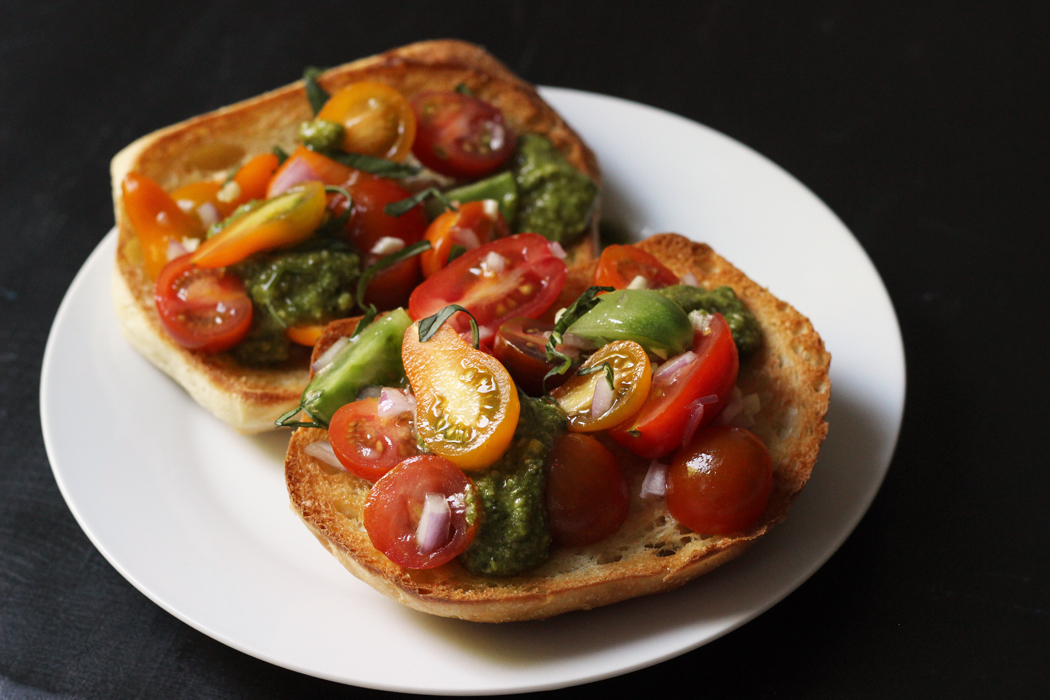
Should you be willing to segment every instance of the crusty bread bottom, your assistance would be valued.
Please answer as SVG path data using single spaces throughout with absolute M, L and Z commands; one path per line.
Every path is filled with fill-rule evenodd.
M 373 548 L 362 524 L 362 510 L 371 484 L 312 458 L 302 451 L 309 443 L 328 438 L 324 430 L 300 429 L 292 436 L 286 461 L 286 479 L 292 506 L 321 543 L 354 575 L 408 607 L 438 615 L 484 622 L 541 619 L 573 610 L 588 609 L 651 593 L 671 590 L 741 554 L 752 542 L 782 520 L 809 477 L 827 430 L 825 418 L 830 392 L 828 373 L 830 357 L 808 319 L 752 281 L 705 245 L 671 234 L 662 234 L 638 244 L 681 276 L 690 271 L 706 288 L 729 284 L 757 317 L 764 333 L 764 346 L 742 364 L 738 385 L 745 394 L 758 393 L 762 407 L 753 430 L 770 449 L 774 467 L 773 489 L 765 514 L 751 529 L 731 536 L 710 536 L 690 531 L 673 520 L 661 498 L 641 499 L 637 495 L 648 464 L 612 443 L 607 444 L 625 467 L 633 495 L 629 517 L 618 532 L 594 546 L 554 550 L 550 559 L 537 569 L 516 577 L 473 576 L 455 562 L 428 571 L 410 571 L 394 564 Z M 577 276 L 587 278 L 584 268 Z

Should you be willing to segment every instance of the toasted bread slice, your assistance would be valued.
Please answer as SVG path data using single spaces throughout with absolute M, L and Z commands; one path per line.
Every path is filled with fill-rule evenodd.
M 302 80 L 249 100 L 205 114 L 145 136 L 126 147 L 110 163 L 118 243 L 112 287 L 118 316 L 124 335 L 150 361 L 184 387 L 196 401 L 238 431 L 250 433 L 273 428 L 274 419 L 297 404 L 308 377 L 305 354 L 279 367 L 245 368 L 224 354 L 210 356 L 180 348 L 162 328 L 153 303 L 153 284 L 143 269 L 141 248 L 122 204 L 121 181 L 129 171 L 149 176 L 169 191 L 193 181 L 220 176 L 253 154 L 270 151 L 275 145 L 290 150 L 295 146 L 299 123 L 312 117 Z M 409 99 L 427 90 L 452 90 L 463 83 L 479 97 L 499 107 L 514 133 L 539 133 L 549 138 L 573 166 L 600 184 L 600 175 L 595 157 L 579 137 L 527 82 L 523 81 L 482 48 L 461 41 L 441 40 L 414 44 L 328 70 L 318 80 L 330 93 L 359 80 L 373 80 L 392 85 Z M 571 261 L 592 260 L 597 250 L 597 211 L 591 231 L 569 251 Z
M 830 356 L 808 319 L 751 280 L 707 246 L 673 234 L 660 234 L 637 244 L 681 276 L 690 271 L 706 289 L 729 284 L 758 319 L 763 333 L 763 347 L 741 364 L 738 385 L 745 394 L 758 393 L 762 405 L 753 430 L 771 450 L 774 472 L 772 494 L 764 515 L 752 528 L 731 536 L 710 536 L 690 531 L 673 521 L 662 499 L 642 499 L 638 496 L 647 463 L 610 443 L 611 448 L 624 465 L 633 495 L 629 517 L 616 534 L 587 548 L 555 549 L 544 566 L 514 578 L 471 575 L 455 561 L 433 570 L 413 571 L 397 566 L 373 548 L 361 521 L 370 483 L 304 454 L 307 444 L 327 438 L 325 431 L 301 428 L 292 437 L 286 460 L 286 479 L 292 507 L 318 539 L 349 571 L 381 592 L 416 610 L 443 616 L 486 622 L 540 619 L 577 609 L 588 609 L 639 596 L 673 589 L 737 556 L 784 517 L 808 479 L 827 431 L 825 419 L 830 393 L 828 373 Z M 332 325 L 325 345 L 352 327 Z M 588 267 L 581 264 L 573 271 L 585 279 Z

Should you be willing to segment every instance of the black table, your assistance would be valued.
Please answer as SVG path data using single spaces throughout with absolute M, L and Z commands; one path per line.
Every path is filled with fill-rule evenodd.
M 254 698 L 379 696 L 281 669 L 233 650 L 174 619 L 128 584 L 89 543 L 60 497 L 43 448 L 38 401 L 41 358 L 51 320 L 75 272 L 112 224 L 107 162 L 120 147 L 148 131 L 294 80 L 304 65 L 332 65 L 418 39 L 453 36 L 484 44 L 527 80 L 625 97 L 682 114 L 745 142 L 792 173 L 824 200 L 850 228 L 882 274 L 899 316 L 908 357 L 908 400 L 897 452 L 882 490 L 858 528 L 835 556 L 796 592 L 757 619 L 720 640 L 655 667 L 554 695 L 636 695 L 668 689 L 728 697 L 1046 697 L 1050 690 L 1050 472 L 1040 446 L 1046 431 L 1049 244 L 1047 234 L 1047 24 L 1036 3 L 683 3 L 677 8 L 607 3 L 337 3 L 260 7 L 253 3 L 32 3 L 7 0 L 0 11 L 0 242 L 0 698 Z

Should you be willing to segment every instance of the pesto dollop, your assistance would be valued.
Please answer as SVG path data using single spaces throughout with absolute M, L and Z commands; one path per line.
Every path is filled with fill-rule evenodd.
M 687 285 L 674 285 L 656 291 L 677 304 L 687 313 L 697 310 L 701 310 L 707 313 L 720 313 L 725 319 L 730 329 L 739 354 L 743 357 L 755 351 L 761 344 L 761 332 L 757 320 L 736 295 L 732 288 L 724 285 L 712 290 L 708 290 Z
M 511 170 L 518 189 L 519 199 L 517 219 L 512 225 L 515 232 L 533 232 L 564 245 L 573 242 L 585 232 L 597 200 L 598 188 L 594 182 L 574 168 L 547 138 L 534 134 L 523 134 L 518 137 L 515 152 L 511 161 Z
M 309 148 L 316 151 L 332 150 L 340 147 L 343 142 L 345 130 L 341 124 L 325 120 L 316 119 L 302 122 L 299 129 L 299 138 L 302 143 Z
M 359 258 L 344 241 L 333 239 L 316 238 L 289 250 L 268 252 L 253 256 L 231 268 L 242 280 L 254 306 L 252 328 L 246 338 L 231 351 L 240 363 L 254 365 L 281 362 L 288 359 L 290 344 L 283 333 L 287 327 L 322 324 L 334 319 L 348 316 L 353 309 L 355 301 L 351 290 L 360 273 Z
M 498 462 L 482 474 L 473 477 L 483 519 L 475 540 L 458 559 L 471 573 L 484 575 L 514 575 L 540 565 L 548 558 L 551 539 L 545 503 L 545 466 L 556 438 L 567 430 L 567 419 L 560 409 L 541 400 L 520 394 L 521 414 L 511 446 Z

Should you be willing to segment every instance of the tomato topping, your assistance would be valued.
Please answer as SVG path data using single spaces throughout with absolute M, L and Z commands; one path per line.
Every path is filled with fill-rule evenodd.
M 723 425 L 705 427 L 697 433 L 687 447 L 676 454 L 668 470 L 666 480 L 666 501 L 669 512 L 678 521 L 698 533 L 724 535 L 744 530 L 756 522 L 765 510 L 771 490 L 772 478 L 772 463 L 769 451 L 759 438 L 746 429 Z
M 615 457 L 597 440 L 591 436 L 575 433 L 569 433 L 560 437 L 555 443 L 547 469 L 546 501 L 552 535 L 556 544 L 568 547 L 585 546 L 602 540 L 616 532 L 627 518 L 630 504 L 630 496 L 625 475 Z
M 255 200 L 267 198 L 267 188 L 279 165 L 279 158 L 274 153 L 264 153 L 255 156 L 247 161 L 234 175 L 233 180 L 238 186 L 238 196 L 231 201 L 233 208 L 241 204 Z
M 325 330 L 326 325 L 315 325 L 293 326 L 285 329 L 285 336 L 291 341 L 297 344 L 310 347 L 315 345 Z
M 571 379 L 551 392 L 551 396 L 566 413 L 569 420 L 569 430 L 573 432 L 593 432 L 610 428 L 628 420 L 638 412 L 646 401 L 651 383 L 651 365 L 645 350 L 635 341 L 617 341 L 605 345 L 589 357 Z M 604 364 L 612 368 L 613 384 L 610 389 L 606 370 L 597 368 Z
M 206 229 L 213 223 L 229 215 L 235 209 L 235 204 L 220 201 L 218 195 L 222 187 L 222 183 L 211 180 L 203 180 L 187 184 L 173 191 L 171 196 L 181 209 L 197 217 L 202 224 L 202 228 Z M 208 205 L 214 209 L 209 212 Z
M 492 173 L 507 161 L 513 152 L 515 144 L 514 134 L 505 123 L 502 113 L 494 106 L 477 98 L 455 92 L 424 92 L 411 101 L 419 124 L 413 152 L 420 162 L 434 171 L 458 178 L 475 179 Z
M 594 284 L 598 286 L 611 286 L 617 289 L 626 289 L 639 276 L 645 279 L 647 289 L 655 289 L 678 284 L 680 279 L 652 255 L 632 245 L 611 245 L 603 250 L 597 265 Z
M 172 242 L 180 242 L 186 238 L 203 238 L 204 230 L 198 218 L 182 210 L 171 196 L 153 180 L 143 175 L 132 172 L 126 175 L 122 182 L 123 203 L 130 223 L 141 245 L 146 272 L 154 281 L 168 262 L 168 250 Z
M 652 459 L 664 456 L 681 447 L 692 419 L 699 415 L 699 421 L 694 424 L 701 427 L 711 422 L 724 407 L 730 396 L 736 381 L 739 365 L 737 350 L 727 323 L 721 315 L 716 313 L 712 317 L 708 331 L 694 335 L 693 357 L 688 361 L 680 363 L 674 371 L 654 373 L 649 394 L 642 408 L 634 418 L 610 430 L 610 435 L 616 442 L 640 456 Z
M 493 239 L 510 236 L 509 227 L 499 210 L 495 200 L 486 200 L 462 203 L 456 211 L 446 211 L 436 218 L 426 230 L 425 238 L 431 242 L 432 248 L 419 256 L 424 276 L 429 278 L 448 265 L 449 256 L 454 246 L 461 246 L 465 251 L 475 249 Z
M 533 396 L 540 396 L 544 394 L 544 377 L 556 363 L 547 364 L 545 346 L 550 333 L 555 325 L 525 318 L 514 318 L 502 324 L 497 332 L 493 346 L 493 355 L 505 366 L 519 388 Z M 554 375 L 546 382 L 546 388 L 551 389 L 565 383 L 572 375 L 568 373 L 561 375 Z M 578 351 L 558 345 L 559 352 L 576 355 Z
M 468 502 L 474 498 L 474 485 L 468 477 L 447 460 L 435 455 L 420 455 L 405 460 L 377 481 L 371 489 L 364 510 L 364 525 L 373 546 L 396 564 L 411 569 L 429 569 L 447 563 L 463 552 L 473 540 L 477 531 L 477 521 L 468 519 Z M 422 552 L 418 538 L 420 518 L 423 513 L 427 495 L 438 495 L 448 508 L 448 520 L 444 531 L 427 533 L 435 539 L 434 549 Z
M 183 255 L 167 264 L 158 277 L 155 290 L 155 302 L 162 324 L 175 341 L 184 348 L 209 353 L 216 353 L 230 348 L 242 340 L 251 328 L 252 304 L 240 279 L 234 275 L 221 270 L 199 268 L 191 263 L 191 255 Z
M 335 412 L 329 424 L 329 436 L 333 450 L 342 465 L 351 473 L 370 481 L 376 481 L 405 459 L 418 453 L 414 430 L 412 428 L 410 414 L 406 413 L 395 417 L 381 418 L 378 414 L 378 398 L 361 399 L 345 405 Z
M 491 465 L 505 452 L 513 437 L 521 409 L 515 385 L 508 372 L 494 357 L 475 349 L 461 338 L 446 322 L 430 340 L 422 343 L 418 337 L 419 323 L 412 325 L 405 334 L 402 351 L 405 370 L 417 400 L 417 432 L 430 450 L 448 459 L 462 469 L 478 469 Z
M 395 89 L 382 83 L 371 81 L 361 81 L 350 85 L 333 94 L 317 115 L 317 119 L 341 124 L 345 129 L 342 147 L 344 151 L 401 161 L 411 149 L 416 135 L 416 117 L 407 100 Z
M 310 180 L 318 180 L 327 185 L 341 185 L 354 173 L 352 169 L 332 159 L 299 145 L 273 175 L 267 186 L 266 197 L 271 198 L 294 186 Z
M 563 286 L 567 271 L 565 263 L 551 253 L 549 241 L 538 234 L 523 233 L 494 241 L 462 255 L 437 274 L 426 280 L 413 291 L 409 300 L 409 312 L 413 319 L 420 319 L 434 314 L 449 304 L 458 304 L 468 309 L 480 325 L 495 331 L 503 322 L 515 317 L 538 317 L 552 304 Z M 465 315 L 458 314 L 449 320 L 457 330 L 466 330 L 468 322 Z
M 192 256 L 193 263 L 201 267 L 223 267 L 240 261 L 257 252 L 294 245 L 308 239 L 320 225 L 324 217 L 327 203 L 323 186 L 318 182 L 308 182 L 276 197 L 262 202 L 251 211 L 235 218 L 217 234 L 203 243 Z
M 381 238 L 389 237 L 400 239 L 406 246 L 421 241 L 428 224 L 421 204 L 398 217 L 389 216 L 383 211 L 387 205 L 407 198 L 412 195 L 392 180 L 353 170 L 351 176 L 341 185 L 352 195 L 353 207 L 345 229 L 351 242 L 363 255 L 363 268 L 372 265 L 384 255 L 370 253 Z M 420 263 L 417 255 L 380 272 L 371 280 L 365 295 L 365 302 L 376 305 L 379 310 L 387 310 L 406 305 L 411 292 L 420 279 Z M 339 196 L 333 202 L 333 212 L 338 215 L 346 211 L 346 200 Z

